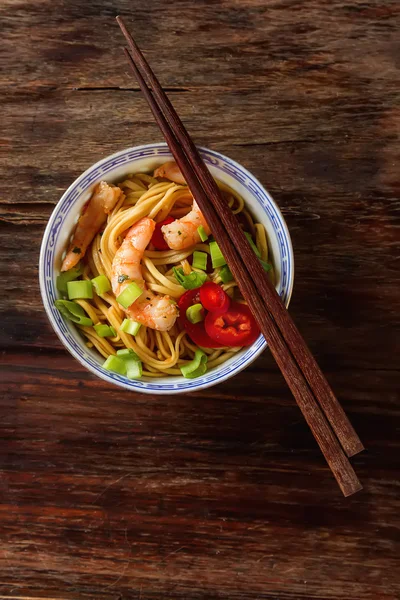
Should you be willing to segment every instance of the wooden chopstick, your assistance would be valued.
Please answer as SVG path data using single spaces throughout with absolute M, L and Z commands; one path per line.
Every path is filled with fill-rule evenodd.
M 176 160 L 182 170 L 190 188 L 203 210 L 207 220 L 212 226 L 213 232 L 225 255 L 242 291 L 258 321 L 262 323 L 261 330 L 268 340 L 272 352 L 294 395 L 344 495 L 348 496 L 361 489 L 361 485 L 344 453 L 317 404 L 290 352 L 268 313 L 264 315 L 265 307 L 254 284 L 245 280 L 248 274 L 243 263 L 227 235 L 216 214 L 213 215 L 203 189 L 194 175 L 190 165 L 169 128 L 168 124 L 159 109 L 127 50 L 124 49 L 136 77 L 159 125 L 166 138 Z
M 361 451 L 364 447 L 305 342 L 282 302 L 275 288 L 270 281 L 246 240 L 237 220 L 231 211 L 225 211 L 225 203 L 214 180 L 180 119 L 140 50 L 125 26 L 121 18 L 117 16 L 117 21 L 130 47 L 135 65 L 142 71 L 142 75 L 150 84 L 154 95 L 169 121 L 193 168 L 198 174 L 201 183 L 208 196 L 212 197 L 217 206 L 218 212 L 223 218 L 225 226 L 239 241 L 245 253 L 244 257 L 247 266 L 253 278 L 260 285 L 260 292 L 269 310 L 281 331 L 284 338 L 291 350 L 315 396 L 348 456 L 352 456 Z
M 248 273 L 242 257 L 237 251 L 226 232 L 218 214 L 215 211 L 213 204 L 208 201 L 200 179 L 196 158 L 204 165 L 204 169 L 208 172 L 200 157 L 185 155 L 178 143 L 179 135 L 187 135 L 181 122 L 178 131 L 173 132 L 162 111 L 165 107 L 161 100 L 161 110 L 129 53 L 126 52 L 131 67 L 165 137 L 192 191 L 212 228 L 214 234 L 222 249 L 247 301 L 260 324 L 262 331 L 269 342 L 271 349 L 295 396 L 344 494 L 348 495 L 358 490 L 361 486 L 319 408 L 290 350 L 287 346 L 278 327 L 266 309 L 263 300 Z M 122 22 L 117 19 L 128 41 L 131 39 Z M 155 84 L 152 80 L 153 92 L 155 96 Z M 210 195 L 214 202 L 214 188 Z M 146 63 L 146 76 L 149 68 Z M 226 208 L 222 200 L 223 211 Z M 248 246 L 247 239 L 243 242 Z M 261 276 L 265 277 L 263 269 Z

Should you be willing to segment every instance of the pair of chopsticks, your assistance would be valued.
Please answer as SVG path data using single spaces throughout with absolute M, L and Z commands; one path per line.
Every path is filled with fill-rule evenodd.
M 259 325 L 272 353 L 344 495 L 348 496 L 363 489 L 348 459 L 363 449 L 361 442 L 302 337 L 248 242 L 237 220 L 223 198 L 219 189 L 180 119 L 140 50 L 128 31 L 121 17 L 116 18 L 130 48 L 124 50 L 132 71 L 179 167 L 191 191 L 206 219 L 238 284 L 241 291 Z

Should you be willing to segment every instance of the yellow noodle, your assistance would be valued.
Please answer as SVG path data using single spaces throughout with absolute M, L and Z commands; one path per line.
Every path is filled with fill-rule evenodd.
M 136 173 L 135 176 L 138 179 L 148 185 L 150 184 L 154 184 L 155 185 L 159 183 L 158 179 L 154 177 L 144 173 Z
M 128 188 L 133 191 L 143 193 L 143 190 L 147 189 L 146 188 L 142 183 L 140 185 L 137 183 L 132 179 L 128 179 L 123 182 L 119 184 L 119 186 L 122 190 L 125 186 L 125 188 Z
M 264 226 L 260 223 L 256 223 L 255 225 L 256 241 L 256 245 L 260 253 L 262 260 L 267 261 L 268 259 L 268 248 L 266 234 Z
M 85 327 L 78 325 L 78 327 L 84 334 L 96 347 L 100 351 L 103 356 L 107 357 L 112 354 L 116 355 L 116 351 L 114 348 L 105 338 L 101 338 L 95 331 L 95 330 L 89 327 Z
M 123 208 L 125 208 L 132 205 L 135 205 L 142 196 L 144 192 L 143 191 L 137 191 L 127 194 L 125 199 Z
M 236 281 L 232 280 L 232 281 L 222 285 L 223 290 L 226 292 L 227 292 L 231 289 L 235 287 L 237 287 L 237 285 Z
M 242 211 L 244 207 L 244 201 L 242 197 L 236 191 L 231 188 L 226 184 L 220 181 L 217 181 L 217 184 L 220 190 L 222 190 L 226 194 L 228 198 L 228 203 L 229 201 L 229 197 L 233 197 L 236 202 L 237 206 L 235 208 L 232 212 L 236 214 Z
M 150 184 L 143 181 L 136 175 L 138 174 L 129 174 L 126 179 L 125 181 L 129 181 L 135 184 L 140 188 L 144 190 L 147 190 Z M 119 184 L 120 188 L 122 184 Z
M 117 203 L 114 208 L 110 214 L 110 218 L 111 218 L 117 214 L 119 213 L 121 208 L 124 203 L 125 199 L 125 195 L 126 194 L 122 193 Z
M 189 275 L 191 272 L 191 266 L 187 260 L 188 259 L 185 259 L 181 261 L 181 265 L 183 269 L 183 271 L 185 275 Z
M 176 251 L 172 250 L 168 251 L 145 251 L 144 256 L 150 258 L 154 265 L 173 265 L 179 263 L 187 257 L 192 255 L 194 248 L 192 247 L 182 251 Z
M 99 323 L 100 321 L 98 311 L 95 307 L 85 300 L 79 299 L 75 300 L 86 312 L 95 325 Z

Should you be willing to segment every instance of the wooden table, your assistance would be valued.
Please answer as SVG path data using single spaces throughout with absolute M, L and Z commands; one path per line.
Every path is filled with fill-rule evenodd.
M 398 4 L 394 0 L 353 2 L 238 0 L 118 0 L 3 0 L 1 5 L 4 27 L 1 42 L 5 52 L 1 112 L 5 154 L 1 191 L 1 319 L 2 375 L 1 414 L 0 597 L 17 599 L 172 600 L 227 599 L 250 600 L 394 600 L 400 597 L 399 554 L 399 316 L 400 312 L 399 235 L 399 147 Z M 123 41 L 113 17 L 119 12 L 125 16 L 196 142 L 225 153 L 250 169 L 275 196 L 287 220 L 295 248 L 296 276 L 291 311 L 368 449 L 353 460 L 365 490 L 344 500 L 268 351 L 235 379 L 204 392 L 170 398 L 136 395 L 107 385 L 84 370 L 61 346 L 43 311 L 38 285 L 38 253 L 45 224 L 65 188 L 93 162 L 124 147 L 160 140 L 160 134 L 136 86 L 129 77 L 120 47 Z

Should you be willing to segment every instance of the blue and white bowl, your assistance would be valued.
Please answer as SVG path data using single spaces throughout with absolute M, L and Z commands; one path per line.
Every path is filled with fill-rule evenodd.
M 85 171 L 66 191 L 56 206 L 45 230 L 41 247 L 39 270 L 40 285 L 44 306 L 51 324 L 63 344 L 76 359 L 91 372 L 108 382 L 136 392 L 160 394 L 182 393 L 206 388 L 231 378 L 245 368 L 258 357 L 267 345 L 261 334 L 253 345 L 244 349 L 223 364 L 210 370 L 203 376 L 192 380 L 177 376 L 161 378 L 144 377 L 139 380 L 131 380 L 102 368 L 103 358 L 94 350 L 88 349 L 83 338 L 72 323 L 64 319 L 54 306 L 54 302 L 57 298 L 56 280 L 61 264 L 61 257 L 83 206 L 90 196 L 95 184 L 102 180 L 115 183 L 122 180 L 130 172 L 148 172 L 172 157 L 166 143 L 155 143 L 126 149 L 103 159 Z M 217 152 L 202 147 L 201 155 L 214 177 L 226 183 L 243 197 L 247 206 L 258 221 L 264 224 L 268 235 L 269 246 L 275 268 L 278 292 L 288 307 L 293 287 L 294 267 L 293 249 L 288 229 L 281 213 L 271 196 L 252 174 L 236 162 Z

